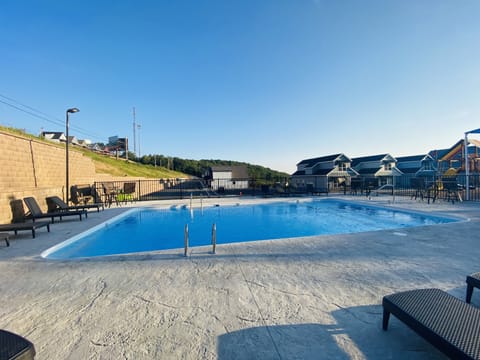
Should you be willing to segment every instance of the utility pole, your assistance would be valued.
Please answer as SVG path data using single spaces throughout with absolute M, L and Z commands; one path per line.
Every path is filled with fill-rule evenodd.
M 136 120 L 135 107 L 133 107 L 133 131 L 134 149 L 134 153 L 136 157 Z
M 139 124 L 137 124 L 138 134 L 138 153 L 139 153 L 138 157 L 141 157 L 140 144 L 140 133 L 141 125 Z

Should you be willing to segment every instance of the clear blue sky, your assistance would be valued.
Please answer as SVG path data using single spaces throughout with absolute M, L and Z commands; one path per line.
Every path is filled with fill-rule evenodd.
M 71 116 L 71 135 L 105 143 L 110 135 L 128 137 L 133 151 L 133 106 L 140 125 L 140 154 L 160 154 L 191 159 L 223 159 L 249 162 L 292 173 L 301 159 L 342 152 L 351 157 L 387 153 L 396 156 L 421 154 L 433 149 L 447 148 L 463 137 L 464 131 L 480 128 L 480 0 L 211 0 L 54 1 L 2 0 L 0 4 L 0 29 L 2 37 L 0 59 L 0 124 L 21 128 L 37 135 L 41 130 L 64 131 L 65 109 L 77 106 L 81 111 Z

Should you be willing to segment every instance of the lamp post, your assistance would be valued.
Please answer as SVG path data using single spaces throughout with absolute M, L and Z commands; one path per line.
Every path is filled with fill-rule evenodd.
M 67 109 L 66 114 L 66 200 L 67 206 L 69 203 L 69 114 L 79 112 L 79 108 L 69 108 L 71 109 Z
M 469 176 L 469 168 L 468 147 L 468 134 L 476 133 L 476 134 L 480 133 L 480 128 L 478 129 L 477 129 L 465 132 L 464 147 L 465 166 L 465 170 L 466 182 L 465 181 L 466 187 L 465 200 L 469 200 L 470 198 Z

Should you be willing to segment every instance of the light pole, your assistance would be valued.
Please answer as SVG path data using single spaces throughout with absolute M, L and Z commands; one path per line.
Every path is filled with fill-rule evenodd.
M 67 206 L 69 203 L 69 114 L 79 112 L 79 108 L 69 108 L 71 109 L 67 109 L 66 114 L 66 200 Z
M 464 147 L 465 167 L 465 172 L 466 180 L 465 184 L 466 187 L 465 200 L 469 200 L 470 196 L 469 179 L 469 169 L 468 138 L 468 134 L 476 133 L 476 134 L 480 133 L 480 128 L 478 129 L 477 129 L 465 132 Z

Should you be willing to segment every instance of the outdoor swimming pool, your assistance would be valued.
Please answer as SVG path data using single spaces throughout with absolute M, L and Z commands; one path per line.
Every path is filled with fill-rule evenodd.
M 187 206 L 166 208 L 136 208 L 45 251 L 42 256 L 51 259 L 68 259 L 133 253 L 180 248 L 184 247 L 184 228 L 188 223 L 189 235 L 189 246 L 211 245 L 212 224 L 216 225 L 217 244 L 249 241 L 300 237 L 318 235 L 360 232 L 439 224 L 457 221 L 457 219 L 427 215 L 418 213 L 384 208 L 331 199 L 306 201 L 288 201 L 253 205 L 213 206 L 189 209 Z

